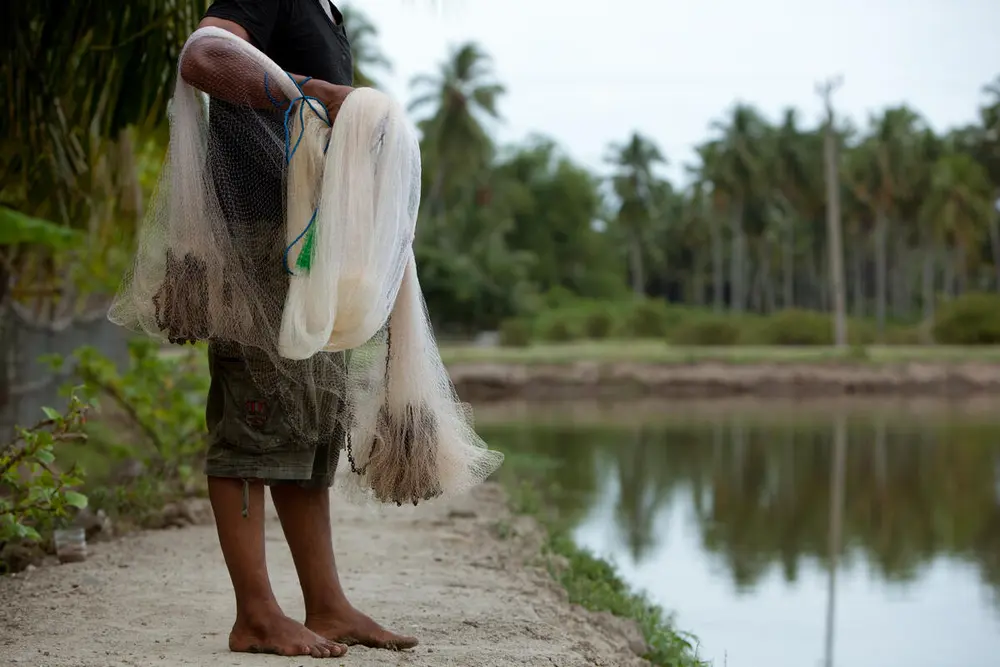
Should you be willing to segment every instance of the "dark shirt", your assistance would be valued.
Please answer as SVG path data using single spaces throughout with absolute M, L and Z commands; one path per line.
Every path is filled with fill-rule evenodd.
M 336 25 L 319 4 L 329 0 L 215 0 L 204 16 L 234 21 L 246 30 L 255 46 L 286 71 L 323 80 L 338 85 L 352 85 L 353 66 L 350 48 L 343 26 L 342 13 L 330 2 Z
M 213 98 L 209 106 L 209 163 L 216 196 L 233 234 L 238 238 L 252 230 L 258 234 L 264 231 L 262 224 L 273 229 L 283 221 L 285 206 L 283 171 L 284 151 L 283 114 L 276 111 L 241 108 Z M 204 16 L 233 21 L 246 30 L 252 43 L 286 72 L 315 78 L 339 85 L 353 85 L 353 61 L 340 10 L 330 3 L 333 22 L 319 3 L 330 0 L 214 0 Z

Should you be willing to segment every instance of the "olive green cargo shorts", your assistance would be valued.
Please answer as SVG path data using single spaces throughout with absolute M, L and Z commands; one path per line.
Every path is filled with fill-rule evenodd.
M 304 442 L 294 437 L 278 397 L 266 395 L 258 389 L 244 360 L 227 345 L 211 344 L 208 355 L 211 380 L 206 409 L 206 419 L 209 432 L 209 443 L 205 466 L 207 476 L 259 480 L 268 484 L 295 483 L 308 488 L 322 488 L 332 486 L 344 438 L 342 429 L 333 422 L 318 441 Z

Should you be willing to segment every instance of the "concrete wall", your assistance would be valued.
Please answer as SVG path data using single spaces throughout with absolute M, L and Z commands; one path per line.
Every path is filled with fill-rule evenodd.
M 42 419 L 41 406 L 63 407 L 67 401 L 59 395 L 59 390 L 68 380 L 67 373 L 55 374 L 44 364 L 38 362 L 39 357 L 52 353 L 68 355 L 81 346 L 93 346 L 118 364 L 125 365 L 128 359 L 127 347 L 128 333 L 100 315 L 88 320 L 78 320 L 59 330 L 33 324 L 8 308 L 0 312 L 0 440 L 7 440 L 15 425 L 29 426 Z

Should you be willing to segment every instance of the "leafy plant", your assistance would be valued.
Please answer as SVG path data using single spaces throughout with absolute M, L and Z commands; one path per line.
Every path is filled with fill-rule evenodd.
M 608 309 L 595 309 L 591 312 L 587 313 L 584 322 L 585 333 L 588 338 L 597 340 L 610 338 L 614 332 L 615 326 L 615 319 L 613 313 Z
M 5 206 L 0 206 L 0 246 L 24 244 L 40 245 L 52 248 L 63 248 L 82 241 L 83 237 L 81 233 L 77 231 L 50 221 L 30 216 Z
M 521 319 L 508 319 L 501 323 L 500 332 L 500 344 L 507 347 L 526 347 L 531 343 L 532 334 L 530 324 Z
M 1000 343 L 1000 297 L 992 294 L 973 293 L 961 296 L 945 306 L 938 315 L 934 323 L 934 337 L 937 342 L 950 345 L 992 345 Z
M 49 529 L 54 521 L 69 515 L 71 508 L 85 508 L 88 503 L 87 497 L 75 489 L 83 483 L 82 474 L 76 466 L 63 473 L 55 465 L 54 446 L 61 441 L 86 439 L 82 430 L 89 406 L 74 392 L 64 413 L 48 407 L 43 408 L 46 418 L 31 428 L 17 427 L 14 439 L 0 448 L 0 544 L 13 540 L 41 541 L 43 530 Z
M 123 416 L 134 436 L 152 452 L 146 466 L 159 473 L 161 479 L 178 479 L 185 482 L 191 475 L 192 462 L 203 450 L 205 426 L 204 399 L 208 389 L 208 375 L 202 365 L 204 357 L 196 348 L 179 355 L 165 355 L 157 343 L 148 339 L 135 339 L 129 342 L 129 365 L 122 373 L 110 359 L 91 347 L 80 348 L 71 356 L 75 365 L 74 372 L 97 399 L 103 416 L 116 412 Z M 49 361 L 57 369 L 69 360 L 52 356 Z
M 730 319 L 724 316 L 711 314 L 692 318 L 675 329 L 670 338 L 670 342 L 675 345 L 692 346 L 728 346 L 735 345 L 740 341 L 741 333 L 739 326 Z
M 660 338 L 666 335 L 670 319 L 666 306 L 663 302 L 650 299 L 643 299 L 636 302 L 628 315 L 628 328 L 633 337 L 640 338 Z

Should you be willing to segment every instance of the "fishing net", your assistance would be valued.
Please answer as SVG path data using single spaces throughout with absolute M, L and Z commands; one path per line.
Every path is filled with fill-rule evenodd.
M 179 75 L 169 111 L 171 131 L 167 160 L 140 232 L 134 261 L 112 305 L 108 318 L 124 327 L 174 344 L 207 340 L 243 358 L 260 392 L 278 400 L 295 438 L 311 443 L 344 432 L 352 474 L 341 476 L 340 485 L 353 498 L 400 504 L 461 492 L 488 477 L 502 463 L 502 455 L 487 448 L 473 430 L 470 411 L 458 399 L 438 351 L 420 289 L 412 248 L 420 196 L 420 156 L 417 135 L 402 109 L 385 94 L 359 87 L 346 98 L 331 128 L 324 104 L 303 94 L 296 81 L 252 45 L 218 28 L 201 28 L 190 37 L 181 56 L 181 73 L 190 49 L 209 56 L 225 77 L 191 86 Z

